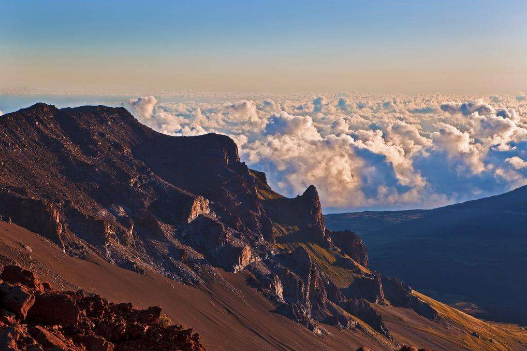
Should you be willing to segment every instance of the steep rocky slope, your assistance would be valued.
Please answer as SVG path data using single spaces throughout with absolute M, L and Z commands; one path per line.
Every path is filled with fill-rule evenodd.
M 327 334 L 315 334 L 307 328 L 276 312 L 276 306 L 255 288 L 246 282 L 252 277 L 246 269 L 233 274 L 219 269 L 219 274 L 228 282 L 228 286 L 219 282 L 210 282 L 205 286 L 179 284 L 155 272 L 148 270 L 141 274 L 120 268 L 95 255 L 89 255 L 81 259 L 67 255 L 55 244 L 18 226 L 0 221 L 0 262 L 6 265 L 16 264 L 37 273 L 45 281 L 49 281 L 56 289 L 74 291 L 80 289 L 103 297 L 114 303 L 131 302 L 142 310 L 153 305 L 160 305 L 165 313 L 173 320 L 195 330 L 200 336 L 200 340 L 208 350 L 222 350 L 352 350 L 364 345 L 373 350 L 395 350 L 395 345 L 387 343 L 385 339 L 363 324 L 364 328 L 341 328 L 321 323 Z M 419 315 L 411 309 L 386 305 L 374 304 L 394 338 L 400 344 L 418 345 L 435 350 L 524 350 L 527 342 L 527 332 L 514 326 L 498 325 L 481 321 L 432 300 L 427 300 L 441 313 L 441 322 L 437 323 Z
M 157 133 L 140 124 L 124 108 L 90 107 L 61 109 L 38 103 L 30 108 L 0 117 L 0 163 L 2 170 L 0 181 L 0 216 L 43 236 L 71 256 L 87 260 L 94 256 L 141 274 L 152 271 L 201 289 L 209 289 L 213 283 L 233 293 L 238 287 L 225 272 L 237 273 L 262 294 L 277 312 L 306 327 L 317 335 L 328 336 L 332 327 L 353 331 L 389 348 L 400 342 L 385 320 L 399 308 L 409 311 L 438 326 L 445 321 L 436 307 L 401 281 L 368 270 L 368 253 L 359 238 L 349 233 L 335 233 L 326 228 L 316 189 L 311 185 L 304 194 L 291 200 L 273 192 L 262 173 L 248 169 L 239 159 L 236 145 L 227 137 L 212 134 L 196 137 L 171 137 Z

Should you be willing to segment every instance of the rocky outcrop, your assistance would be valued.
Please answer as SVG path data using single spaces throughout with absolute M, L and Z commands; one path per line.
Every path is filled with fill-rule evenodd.
M 47 284 L 49 291 L 43 292 L 35 287 L 36 276 L 31 275 L 31 279 L 21 279 L 12 272 L 24 272 L 23 276 L 30 276 L 27 271 L 15 266 L 7 266 L 1 276 L 10 279 L 0 283 L 0 350 L 47 350 L 98 351 L 167 350 L 204 350 L 199 341 L 199 336 L 190 329 L 185 329 L 178 325 L 174 325 L 162 314 L 160 307 L 153 307 L 143 310 L 136 309 L 129 303 L 113 304 L 96 295 L 88 294 L 83 291 L 56 291 Z
M 249 264 L 257 259 L 250 246 L 235 235 L 237 234 L 216 219 L 203 216 L 199 216 L 181 233 L 182 241 L 202 253 L 206 255 L 211 262 L 229 271 L 236 272 L 241 270 Z
M 347 297 L 363 298 L 371 302 L 376 303 L 383 303 L 385 300 L 384 289 L 382 283 L 382 279 L 381 275 L 377 274 L 365 274 L 361 276 L 356 278 L 355 278 L 348 288 L 343 291 Z
M 296 231 L 291 233 L 282 233 L 291 238 L 281 238 L 280 241 L 298 240 L 311 242 L 325 247 L 329 247 L 331 243 L 331 237 L 326 234 L 326 229 L 320 201 L 316 188 L 312 185 L 307 188 L 303 194 L 292 199 L 282 197 L 270 199 L 264 202 L 264 208 L 273 222 L 280 225 L 292 228 L 296 228 Z
M 34 199 L 7 189 L 0 188 L 0 214 L 2 217 L 9 218 L 12 222 L 24 227 L 32 231 L 41 233 L 59 245 L 62 244 L 62 240 L 63 226 L 61 222 L 60 213 L 54 205 L 43 199 Z
M 392 278 L 383 276 L 382 281 L 384 293 L 386 297 L 390 302 L 394 306 L 411 308 L 419 314 L 431 320 L 437 320 L 440 318 L 438 313 L 434 308 L 427 304 L 412 293 L 412 289 L 398 278 Z
M 350 313 L 356 316 L 372 327 L 374 329 L 391 340 L 392 338 L 391 334 L 388 329 L 385 325 L 380 314 L 364 299 L 353 298 L 348 300 L 343 304 L 343 308 Z
M 368 255 L 366 247 L 360 238 L 354 233 L 347 230 L 345 231 L 334 232 L 328 231 L 332 241 L 335 245 L 339 248 L 347 255 L 366 268 L 368 265 Z
M 186 217 L 186 223 L 190 223 L 200 215 L 206 215 L 210 213 L 209 200 L 208 200 L 201 196 L 198 196 L 191 200 L 188 206 Z
M 298 210 L 305 213 L 305 217 L 304 219 L 307 226 L 311 230 L 312 240 L 317 243 L 322 244 L 331 239 L 326 236 L 326 230 L 324 218 L 322 212 L 322 208 L 316 188 L 311 184 L 302 195 L 296 199 Z

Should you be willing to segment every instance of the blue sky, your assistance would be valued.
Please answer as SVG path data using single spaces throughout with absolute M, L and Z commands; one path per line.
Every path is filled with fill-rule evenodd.
M 263 91 L 286 92 L 361 90 L 387 92 L 516 92 L 527 84 L 527 23 L 527 4 L 522 0 L 489 1 L 143 1 L 3 1 L 0 20 L 0 88 L 31 86 L 43 89 L 82 90 L 142 90 L 146 91 L 188 89 L 215 91 Z

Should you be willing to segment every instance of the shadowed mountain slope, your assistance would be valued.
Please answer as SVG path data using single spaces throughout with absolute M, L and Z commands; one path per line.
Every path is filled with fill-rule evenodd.
M 524 273 L 527 269 L 527 187 L 522 187 L 508 193 L 427 211 L 373 212 L 327 215 L 326 220 L 330 228 L 356 230 L 368 246 L 373 267 L 389 274 L 399 276 L 414 286 L 444 301 L 457 305 L 478 316 L 500 321 L 527 324 L 527 306 L 525 296 L 527 278 Z M 384 221 L 389 216 L 389 221 Z

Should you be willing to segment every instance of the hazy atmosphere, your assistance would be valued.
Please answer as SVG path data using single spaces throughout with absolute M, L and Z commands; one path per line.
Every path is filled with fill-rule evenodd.
M 324 1 L 156 1 L 152 3 L 141 1 L 76 1 L 56 0 L 44 1 L 3 1 L 0 16 L 0 88 L 36 88 L 69 91 L 137 91 L 142 93 L 193 89 L 199 91 L 286 93 L 336 92 L 349 91 L 395 93 L 419 93 L 512 94 L 525 89 L 527 78 L 526 20 L 527 9 L 523 0 L 490 1 L 486 0 Z

